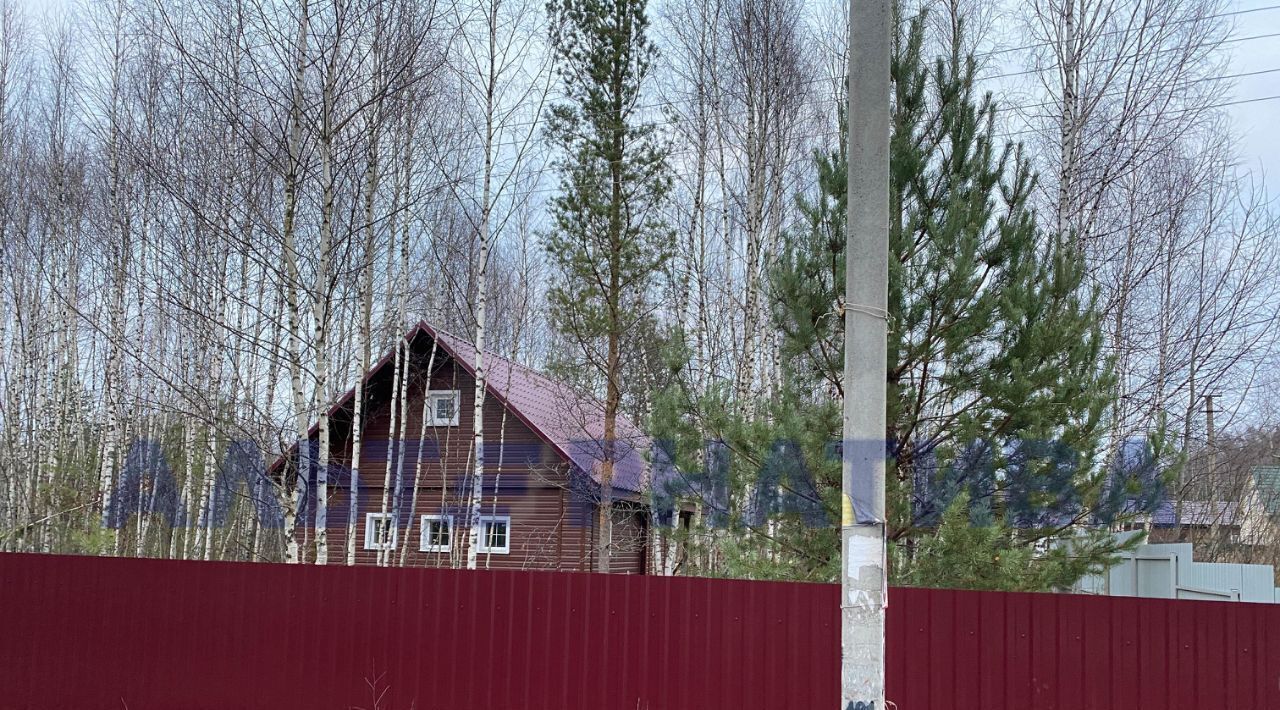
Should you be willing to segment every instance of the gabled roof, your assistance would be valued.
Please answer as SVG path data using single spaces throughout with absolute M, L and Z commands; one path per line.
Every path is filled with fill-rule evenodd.
M 501 402 L 537 434 L 549 443 L 567 460 L 599 482 L 599 467 L 604 458 L 604 404 L 594 397 L 580 392 L 533 369 L 486 351 L 483 360 L 487 393 Z M 644 490 L 648 439 L 640 428 L 620 414 L 616 423 L 612 487 L 638 493 Z M 421 321 L 410 336 L 420 329 L 431 337 L 471 375 L 475 376 L 475 347 L 470 340 L 436 329 Z
M 559 453 L 564 460 L 599 483 L 601 463 L 604 459 L 604 405 L 597 399 L 551 378 L 533 369 L 486 351 L 483 358 L 487 397 L 496 400 Z M 616 425 L 612 485 L 614 489 L 634 493 L 644 492 L 648 467 L 646 457 L 649 441 L 640 428 L 619 414 Z M 433 339 L 440 348 L 469 374 L 475 377 L 475 346 L 470 340 L 435 328 L 421 320 L 405 336 L 411 347 L 421 338 Z M 366 384 L 393 361 L 394 347 L 363 376 Z M 350 405 L 354 397 L 354 388 L 345 393 L 329 410 L 331 416 Z M 292 453 L 292 449 L 280 459 L 287 459 Z
M 1236 501 L 1211 501 L 1187 500 L 1182 502 L 1181 525 L 1201 526 L 1206 527 L 1214 525 L 1235 526 L 1240 524 L 1239 518 L 1240 506 Z M 1179 525 L 1177 503 L 1169 500 L 1163 500 L 1151 514 L 1152 524 L 1158 527 L 1175 527 Z
M 1255 490 L 1259 501 L 1268 515 L 1275 515 L 1280 509 L 1280 466 L 1254 466 L 1251 471 Z

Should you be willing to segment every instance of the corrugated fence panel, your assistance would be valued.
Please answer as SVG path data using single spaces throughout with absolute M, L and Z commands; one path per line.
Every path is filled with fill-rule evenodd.
M 609 710 L 836 708 L 838 704 L 838 588 L 825 585 L 539 572 L 353 568 L 0 554 L 0 708 L 350 710 L 533 708 Z M 889 697 L 899 710 L 1152 709 L 1187 706 L 1264 710 L 1280 709 L 1280 606 L 1250 604 L 1074 596 L 893 589 L 887 628 Z

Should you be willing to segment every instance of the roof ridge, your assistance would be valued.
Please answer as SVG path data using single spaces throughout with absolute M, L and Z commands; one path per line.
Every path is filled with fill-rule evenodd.
M 445 336 L 470 345 L 474 350 L 475 346 L 474 339 L 433 325 L 424 319 L 419 321 L 418 326 L 437 336 Z M 542 373 L 535 368 L 513 360 L 490 349 L 484 349 L 480 351 L 487 357 L 493 357 L 515 366 L 520 367 L 533 373 L 541 375 Z
M 568 390 L 577 397 L 590 399 L 594 405 L 604 408 L 604 402 L 595 394 L 573 385 L 563 380 L 554 377 L 539 368 L 522 363 L 492 350 L 486 348 L 481 351 L 486 358 L 493 357 L 512 367 L 520 369 L 532 376 L 542 380 L 545 384 L 555 388 Z M 435 326 L 423 319 L 417 324 L 431 334 L 451 338 L 475 348 L 474 339 Z M 488 376 L 488 367 L 486 367 L 486 382 L 494 381 Z M 620 415 L 634 426 L 625 415 Z M 474 362 L 467 365 L 473 366 Z

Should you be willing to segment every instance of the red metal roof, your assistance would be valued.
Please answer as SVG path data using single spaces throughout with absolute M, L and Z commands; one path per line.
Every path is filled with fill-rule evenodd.
M 600 465 L 604 458 L 604 407 L 601 401 L 533 369 L 486 351 L 483 360 L 487 394 L 499 400 L 558 451 L 564 458 L 599 481 Z M 641 429 L 620 414 L 616 422 L 613 487 L 639 494 L 645 487 L 647 438 Z M 425 322 L 420 322 L 408 337 L 413 338 L 421 332 L 432 338 L 471 375 L 475 376 L 475 346 L 470 340 L 434 328 Z

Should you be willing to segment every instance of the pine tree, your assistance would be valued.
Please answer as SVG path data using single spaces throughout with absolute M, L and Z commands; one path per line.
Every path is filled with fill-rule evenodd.
M 892 68 L 894 91 L 891 169 L 890 298 L 888 396 L 889 495 L 894 578 L 912 583 L 1016 589 L 1046 589 L 1069 584 L 1089 569 L 1105 564 L 1115 549 L 1105 531 L 1080 524 L 1096 519 L 1110 502 L 1098 454 L 1102 417 L 1113 397 L 1114 384 L 1101 350 L 1098 312 L 1083 282 L 1083 257 L 1058 236 L 1041 229 L 1028 202 L 1035 178 L 1017 146 L 998 144 L 994 135 L 995 103 L 974 90 L 975 60 L 962 54 L 959 35 L 947 54 L 929 66 L 922 59 L 923 17 L 917 17 L 895 40 Z M 704 424 L 698 433 L 723 442 L 732 452 L 729 526 L 737 529 L 726 554 L 729 574 L 834 579 L 839 553 L 833 525 L 838 521 L 839 463 L 828 444 L 840 440 L 843 352 L 843 289 L 845 265 L 846 154 L 843 146 L 816 156 L 817 192 L 799 204 L 807 223 L 787 235 L 771 279 L 775 327 L 780 328 L 786 386 L 761 420 L 745 421 L 725 415 L 716 395 L 691 407 Z M 819 504 L 830 526 L 818 530 L 809 525 Z M 1072 534 L 1071 554 L 1046 542 Z M 703 464 L 685 443 L 681 460 L 688 466 Z M 779 446 L 792 448 L 791 456 L 776 456 Z
M 623 395 L 624 338 L 650 311 L 651 292 L 674 247 L 674 234 L 658 211 L 669 188 L 665 147 L 638 111 L 640 91 L 657 53 L 647 36 L 648 23 L 644 0 L 550 0 L 547 6 L 551 27 L 551 42 L 565 101 L 552 108 L 547 137 L 563 152 L 558 164 L 561 191 L 550 204 L 554 227 L 544 243 L 554 272 L 548 295 L 552 322 L 572 347 L 558 364 L 603 385 L 603 439 L 601 447 L 597 569 L 608 571 L 614 461 L 618 460 L 616 426 Z
M 968 493 L 961 491 L 948 506 L 933 534 L 921 538 L 910 559 L 895 576 L 899 583 L 914 586 L 1011 591 L 1039 591 L 1063 587 L 1086 574 L 1096 563 L 1095 556 L 1108 550 L 1096 550 L 1084 555 L 1075 554 L 1076 548 L 1061 545 L 1050 548 L 1047 552 L 1038 552 L 1031 546 L 1019 543 L 1013 531 L 998 521 L 976 525 L 971 518 L 971 501 Z

